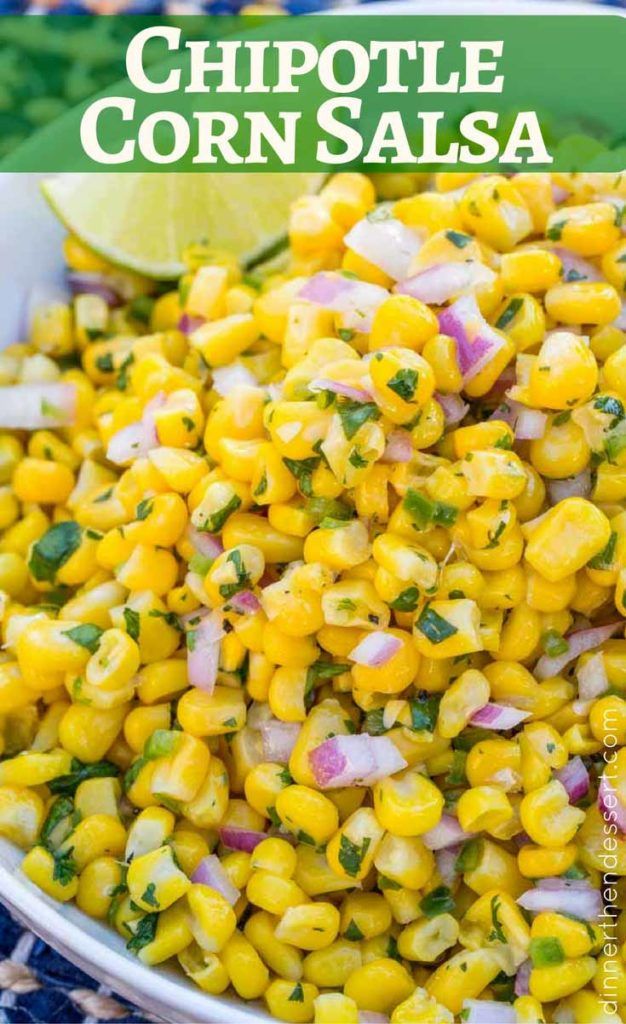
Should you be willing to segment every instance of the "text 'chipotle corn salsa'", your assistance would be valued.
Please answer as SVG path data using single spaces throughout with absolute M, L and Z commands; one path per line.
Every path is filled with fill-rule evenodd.
M 0 656 L 0 833 L 24 848 L 23 872 L 46 893 L 112 925 L 146 965 L 172 960 L 205 992 L 263 1001 L 273 1017 L 296 1024 L 610 1022 L 626 1021 L 626 912 L 618 919 L 612 967 L 604 946 L 603 871 L 621 877 L 605 898 L 623 907 L 626 852 L 626 436 L 626 174 L 390 175 L 376 181 L 348 172 L 292 207 L 289 257 L 280 273 L 244 277 L 235 261 L 198 243 L 183 254 L 188 270 L 174 291 L 110 266 L 71 236 L 64 245 L 72 299 L 53 298 L 34 313 L 27 338 L 0 354 L 0 578 L 3 652 Z

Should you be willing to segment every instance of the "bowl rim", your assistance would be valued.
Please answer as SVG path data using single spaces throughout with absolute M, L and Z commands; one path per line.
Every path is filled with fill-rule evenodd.
M 3 903 L 26 928 L 33 932 L 73 964 L 100 983 L 108 986 L 135 1006 L 155 1014 L 168 1013 L 167 1021 L 206 1024 L 248 1024 L 270 1019 L 258 1005 L 211 996 L 182 978 L 176 979 L 166 971 L 159 971 L 116 949 L 90 934 L 63 913 L 64 904 L 54 903 L 27 880 L 18 867 L 13 871 L 0 859 L 0 891 Z

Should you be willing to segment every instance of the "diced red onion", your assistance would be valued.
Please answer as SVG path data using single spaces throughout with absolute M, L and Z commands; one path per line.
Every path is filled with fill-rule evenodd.
M 233 907 L 241 896 L 240 891 L 232 883 L 218 857 L 212 854 L 203 857 L 190 879 L 193 883 L 206 885 L 220 893 Z
M 344 245 L 397 281 L 405 277 L 412 259 L 420 249 L 423 243 L 423 237 L 394 217 L 389 216 L 381 219 L 367 217 L 356 223 L 344 237 Z
M 456 861 L 461 848 L 459 845 L 443 848 L 435 852 L 435 859 L 438 873 L 443 883 L 450 889 L 459 877 L 459 873 L 456 869 Z
M 594 654 L 584 665 L 577 667 L 576 674 L 578 686 L 579 699 L 584 702 L 591 701 L 602 695 L 609 688 L 609 684 L 602 652 Z
M 426 847 L 434 851 L 445 849 L 459 844 L 473 838 L 473 834 L 467 833 L 462 829 L 456 817 L 452 815 L 444 813 L 437 825 L 432 828 L 422 835 L 421 838 Z
M 459 295 L 482 284 L 491 284 L 497 275 L 489 268 L 475 259 L 462 262 L 448 262 L 429 267 L 397 285 L 394 290 L 397 294 L 407 294 L 425 303 L 439 306 Z
M 562 278 L 563 282 L 583 281 L 598 281 L 602 280 L 602 276 L 598 269 L 589 262 L 570 250 L 562 247 L 555 247 L 552 251 L 557 255 L 562 264 Z
M 339 273 L 329 272 L 319 272 L 307 281 L 298 294 L 299 299 L 305 299 L 331 311 L 350 315 L 345 325 L 364 332 L 371 328 L 371 320 L 376 310 L 389 296 L 389 292 L 380 286 L 361 281 L 357 279 L 346 277 Z
M 528 834 L 524 831 L 520 831 L 522 832 L 517 833 L 512 837 L 512 841 L 518 850 L 525 845 L 532 844 L 532 840 Z
M 574 804 L 588 793 L 590 783 L 589 774 L 585 765 L 580 757 L 576 756 L 571 760 L 561 769 L 555 772 L 555 778 L 563 785 L 567 792 L 569 797 L 570 803 Z
M 218 671 L 220 652 L 220 642 L 224 634 L 224 624 L 223 615 L 220 611 L 216 610 L 202 618 L 198 625 L 187 633 L 187 663 L 189 684 L 211 694 L 214 689 Z M 190 648 L 190 633 L 194 633 Z
M 586 497 L 591 493 L 592 485 L 590 470 L 588 468 L 571 477 L 563 479 L 555 479 L 547 481 L 547 489 L 551 505 L 555 505 L 566 498 L 573 497 Z
M 385 736 L 372 736 L 364 733 L 352 735 L 339 735 L 329 738 L 309 752 L 309 761 L 318 785 L 323 789 L 338 788 L 356 785 L 368 786 L 401 770 L 407 763 L 391 740 Z
M 537 663 L 534 669 L 534 674 L 540 679 L 551 678 L 560 674 L 567 665 L 584 652 L 594 649 L 610 638 L 620 628 L 624 625 L 623 620 L 603 626 L 587 629 L 572 633 L 565 637 L 569 647 L 564 653 L 554 657 L 542 656 Z
M 489 702 L 472 715 L 470 721 L 472 725 L 487 727 L 494 730 L 509 730 L 514 728 L 528 717 L 531 712 L 521 711 L 514 707 Z
M 379 667 L 385 665 L 402 648 L 402 642 L 400 638 L 381 631 L 373 631 L 365 636 L 348 655 L 350 659 L 358 664 L 370 667 Z
M 499 1001 L 486 1000 L 464 999 L 463 1004 L 463 1019 L 466 1024 L 516 1024 L 518 1017 L 513 1007 Z
M 622 308 L 620 313 L 616 319 L 612 322 L 612 326 L 617 328 L 623 331 L 626 331 L 626 300 L 622 300 Z
M 456 342 L 457 361 L 465 384 L 474 377 L 490 363 L 506 342 L 504 337 L 484 319 L 478 307 L 476 299 L 473 295 L 463 295 L 452 305 L 439 314 L 439 326 L 441 333 L 451 336 Z
M 380 461 L 384 463 L 405 463 L 410 461 L 413 455 L 413 448 L 411 436 L 409 432 L 405 430 L 396 430 L 391 432 L 387 438 L 386 445 L 382 455 Z
M 626 807 L 622 802 L 617 791 L 608 776 L 605 770 L 600 780 L 597 800 L 599 809 L 604 818 L 607 823 L 615 825 L 623 835 L 626 835 Z
M 191 334 L 206 322 L 204 318 L 190 315 L 191 314 L 184 313 L 180 318 L 177 326 L 179 331 L 187 336 Z
M 558 185 L 552 184 L 551 187 L 552 195 L 554 203 L 558 205 L 566 201 L 569 196 L 569 191 L 562 187 Z
M 260 831 L 232 826 L 224 826 L 218 829 L 220 840 L 224 846 L 230 849 L 235 850 L 252 853 L 258 844 L 267 838 L 266 833 Z
M 123 428 L 114 434 L 108 444 L 106 458 L 117 465 L 123 465 L 147 455 L 149 451 L 159 446 L 159 442 L 153 413 L 164 404 L 166 399 L 165 393 L 159 392 L 146 404 L 140 420 Z
M 518 402 L 509 398 L 500 403 L 489 417 L 490 422 L 496 420 L 506 423 L 514 429 L 523 406 Z
M 285 722 L 273 719 L 261 724 L 260 729 L 262 739 L 263 753 L 265 761 L 287 764 L 297 740 L 302 724 L 295 722 Z
M 533 913 L 552 911 L 588 921 L 598 918 L 602 911 L 602 900 L 601 893 L 586 881 L 571 880 L 559 878 L 540 880 L 536 887 L 528 890 L 517 899 L 517 903 L 523 908 Z
M 241 614 L 254 614 L 261 608 L 261 604 L 259 600 L 253 592 L 248 589 L 238 592 L 228 599 L 228 605 Z
M 214 559 L 218 557 L 223 551 L 223 545 L 220 538 L 210 533 L 196 530 L 193 526 L 189 525 L 187 531 L 187 537 L 197 553 L 207 558 Z
M 529 987 L 530 975 L 532 968 L 532 964 L 530 959 L 526 959 L 519 967 L 516 974 L 516 978 L 514 988 L 514 993 L 518 998 L 529 995 L 530 991 Z
M 516 419 L 515 430 L 516 440 L 530 440 L 539 439 L 544 436 L 547 423 L 547 415 L 539 410 L 525 408 L 521 408 Z
M 375 1011 L 359 1010 L 358 1013 L 358 1024 L 389 1024 L 389 1018 L 387 1015 Z
M 16 384 L 0 388 L 0 428 L 34 430 L 72 425 L 75 419 L 77 399 L 77 390 L 75 384 L 56 382 L 43 383 Z
M 458 394 L 443 394 L 436 391 L 434 396 L 443 409 L 446 426 L 452 426 L 462 421 L 469 410 L 469 406 Z
M 67 281 L 69 289 L 72 295 L 91 294 L 100 296 L 111 308 L 121 305 L 121 298 L 108 275 L 95 272 L 84 272 L 70 271 L 67 275 Z
M 243 386 L 254 387 L 258 387 L 258 382 L 255 376 L 240 362 L 236 362 L 228 366 L 219 367 L 212 370 L 213 388 L 219 395 L 223 397 L 228 395 L 237 387 Z
M 516 384 L 516 373 L 514 365 L 508 365 L 496 380 L 487 394 L 484 398 L 485 402 L 490 403 L 504 395 L 512 386 Z
M 326 378 L 316 378 L 309 383 L 308 387 L 309 391 L 315 393 L 323 391 L 328 391 L 354 401 L 363 403 L 372 401 L 372 393 L 365 388 Z

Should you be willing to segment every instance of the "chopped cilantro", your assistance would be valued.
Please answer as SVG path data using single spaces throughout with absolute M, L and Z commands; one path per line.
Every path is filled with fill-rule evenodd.
M 104 354 L 96 357 L 95 363 L 97 368 L 103 373 L 110 373 L 114 372 L 113 354 L 110 351 Z
M 53 835 L 63 821 L 67 820 L 67 835 L 72 827 L 71 821 L 74 811 L 74 807 L 73 800 L 68 796 L 62 796 L 53 802 L 41 828 L 40 835 L 40 841 L 46 848 L 50 848 L 50 842 Z M 61 840 L 65 838 L 64 835 Z
M 138 641 L 140 633 L 140 613 L 128 606 L 123 608 L 123 617 L 127 633 L 133 640 Z
M 387 387 L 395 393 L 402 399 L 407 402 L 413 399 L 417 385 L 419 376 L 418 371 L 409 368 L 405 368 L 399 370 L 392 378 L 387 381 Z
M 312 497 L 312 486 L 311 477 L 320 462 L 320 457 L 312 457 L 301 460 L 296 460 L 284 457 L 282 461 L 298 482 L 299 488 L 302 494 L 307 497 Z
M 360 846 L 354 843 L 343 833 L 340 840 L 340 847 L 338 857 L 340 863 L 347 875 L 354 877 L 358 875 L 364 858 L 371 843 L 371 837 L 364 837 Z
M 254 496 L 262 496 L 267 490 L 268 483 L 266 470 L 264 471 L 261 476 L 258 484 L 253 493 Z
M 510 324 L 523 305 L 523 298 L 519 297 L 511 299 L 496 322 L 496 329 L 505 330 Z
M 220 585 L 219 588 L 220 595 L 226 599 L 229 598 L 249 584 L 250 578 L 245 568 L 240 551 L 235 548 L 231 551 L 226 560 L 234 566 L 236 574 L 236 582 Z
M 152 499 L 144 499 L 137 505 L 136 512 L 136 520 L 142 521 L 148 518 L 152 511 L 154 503 Z
M 92 654 L 97 651 L 101 637 L 103 633 L 103 629 L 94 624 L 88 623 L 83 623 L 68 630 L 63 631 L 63 635 L 67 636 L 76 644 L 88 650 Z
M 347 439 L 351 440 L 365 422 L 372 419 L 376 420 L 380 418 L 381 413 L 376 404 L 372 403 L 347 402 L 338 405 L 337 410 L 340 417 L 344 433 Z
M 490 902 L 493 931 L 489 933 L 488 937 L 489 941 L 497 941 L 504 944 L 507 942 L 506 936 L 503 930 L 498 917 L 498 910 L 500 906 L 500 899 L 498 895 L 494 895 Z
M 78 869 L 76 864 L 72 857 L 73 847 L 63 853 L 57 853 L 53 854 L 54 864 L 52 877 L 54 881 L 58 881 L 62 886 L 66 886 L 75 878 L 78 873 Z
M 557 222 L 550 226 L 546 231 L 546 238 L 552 241 L 558 241 L 561 239 L 563 230 L 567 222 L 565 220 Z
M 49 528 L 33 546 L 29 562 L 29 569 L 34 579 L 40 582 L 54 582 L 57 572 L 80 546 L 82 534 L 80 525 L 70 519 L 56 524 Z
M 403 500 L 403 508 L 409 515 L 418 530 L 424 530 L 434 524 L 450 528 L 456 521 L 458 514 L 458 510 L 455 506 L 439 501 L 431 500 L 420 492 L 409 488 Z
M 302 984 L 298 981 L 288 998 L 288 1001 L 304 1002 L 304 994 Z
M 156 887 L 155 883 L 152 882 L 147 885 L 146 889 L 141 897 L 144 903 L 157 908 L 159 907 L 159 902 L 155 895 Z
M 417 606 L 419 598 L 419 591 L 417 587 L 413 586 L 402 591 L 394 600 L 389 602 L 391 608 L 396 611 L 403 612 L 410 612 L 415 610 Z
M 415 625 L 416 629 L 429 639 L 430 642 L 436 645 L 444 641 L 458 632 L 458 628 L 438 614 L 432 607 L 426 605 L 420 615 Z
M 147 945 L 151 943 L 155 938 L 159 914 L 156 912 L 147 914 L 131 927 L 134 927 L 133 935 L 125 947 L 130 951 L 137 953 Z
M 357 448 L 354 448 L 349 456 L 348 461 L 355 469 L 364 468 L 368 466 L 368 460 L 361 456 Z
M 611 569 L 615 556 L 617 540 L 617 533 L 612 530 L 609 540 L 604 549 L 590 559 L 588 566 L 595 569 L 604 570 Z
M 351 341 L 354 336 L 354 329 L 339 329 L 338 334 L 339 338 L 346 343 Z
M 233 494 L 232 498 L 222 508 L 207 516 L 206 520 L 202 527 L 203 532 L 217 533 L 221 531 L 229 516 L 235 512 L 241 505 L 241 499 L 237 494 Z
M 120 769 L 111 762 L 104 760 L 89 764 L 84 764 L 75 757 L 71 763 L 69 774 L 59 776 L 47 783 L 48 787 L 53 794 L 67 796 L 73 795 L 78 785 L 87 779 L 105 777 L 117 777 L 120 773 Z
M 481 838 L 475 838 L 465 842 L 462 847 L 455 861 L 455 870 L 460 873 L 470 872 L 477 868 L 482 858 L 484 843 Z
M 411 729 L 415 731 L 433 731 L 437 721 L 441 696 L 426 693 L 418 695 L 409 701 L 409 705 L 411 717 Z
M 472 236 L 451 229 L 446 231 L 445 234 L 446 238 L 457 248 L 462 249 L 469 245 L 472 240 Z
M 430 892 L 421 900 L 419 905 L 422 912 L 427 918 L 432 918 L 444 913 L 453 913 L 455 909 L 455 903 L 450 890 L 447 886 L 442 886 L 437 887 Z
M 552 421 L 552 425 L 558 427 L 568 422 L 571 418 L 571 410 L 566 410 L 561 412 L 554 416 Z

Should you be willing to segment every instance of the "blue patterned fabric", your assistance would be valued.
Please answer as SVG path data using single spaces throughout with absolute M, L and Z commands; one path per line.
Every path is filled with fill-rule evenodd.
M 145 1016 L 96 982 L 14 921 L 6 909 L 0 906 L 0 1023 L 5 1024 L 101 1024 L 117 1021 L 127 1024 L 146 1024 L 154 1018 Z

